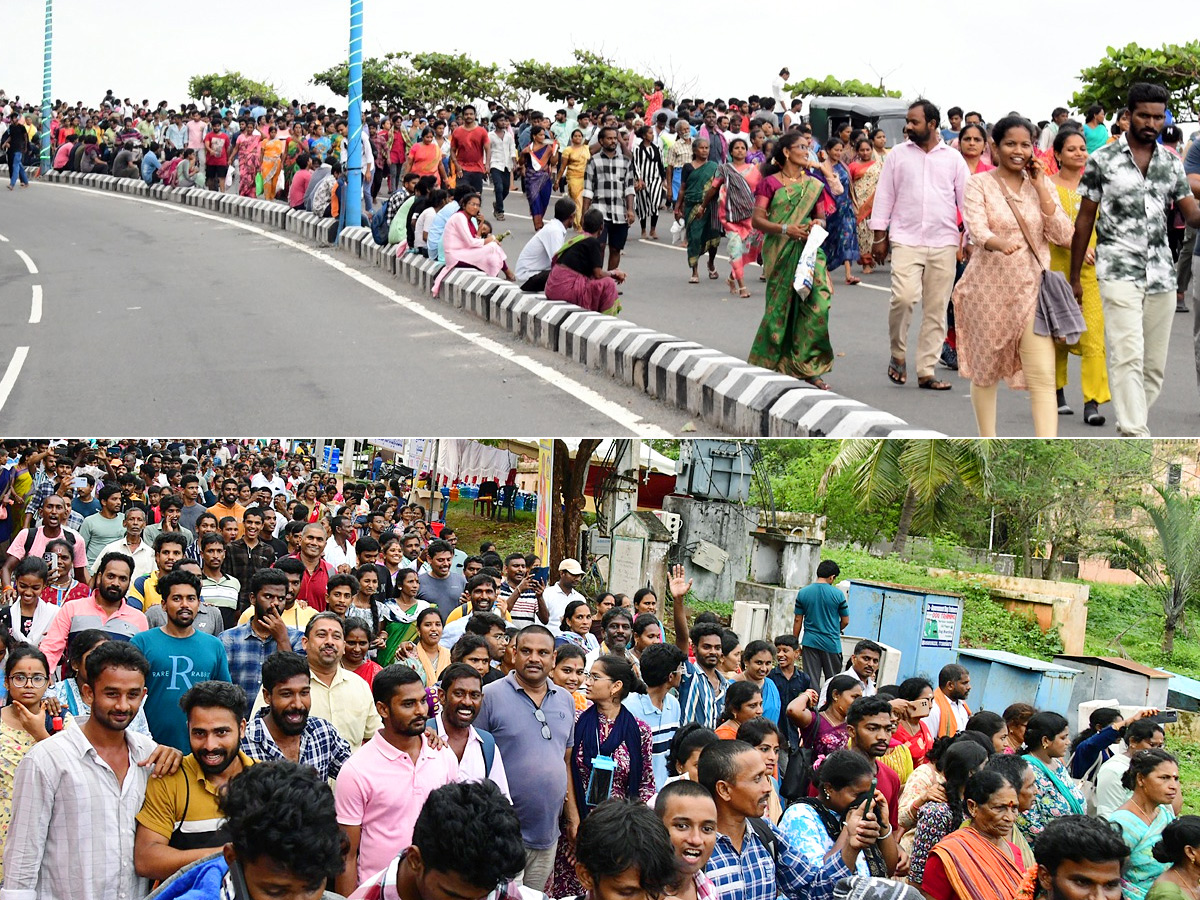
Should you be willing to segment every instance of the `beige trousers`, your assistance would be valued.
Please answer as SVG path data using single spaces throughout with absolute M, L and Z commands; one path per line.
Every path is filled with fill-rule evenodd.
M 1133 282 L 1101 280 L 1099 284 L 1104 314 L 1110 390 L 1119 433 L 1123 436 L 1150 437 L 1147 422 L 1149 409 L 1156 400 L 1162 388 L 1171 329 L 1175 311 L 1175 292 L 1148 293 Z
M 889 313 L 889 328 L 892 359 L 905 361 L 909 329 L 915 305 L 920 301 L 922 308 L 916 358 L 916 373 L 919 380 L 933 377 L 947 329 L 946 312 L 954 282 L 957 247 L 926 247 L 893 245 L 891 264 L 891 297 Z
M 1040 336 L 1033 333 L 1033 316 L 1027 322 L 1019 347 L 1021 366 L 1031 399 L 1034 436 L 1041 438 L 1056 437 L 1058 420 L 1056 394 L 1056 361 L 1055 344 L 1050 336 Z M 996 437 L 997 397 L 998 383 L 985 387 L 971 383 L 971 398 L 980 437 L 989 438 Z

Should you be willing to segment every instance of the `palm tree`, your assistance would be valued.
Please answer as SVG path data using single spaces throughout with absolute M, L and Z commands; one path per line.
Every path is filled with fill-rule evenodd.
M 1168 655 L 1172 653 L 1175 633 L 1183 619 L 1187 603 L 1200 595 L 1200 496 L 1182 494 L 1177 488 L 1153 485 L 1156 497 L 1141 498 L 1135 505 L 1146 513 L 1153 528 L 1153 535 L 1134 529 L 1112 529 L 1105 533 L 1113 542 L 1107 554 L 1110 561 L 1130 570 L 1161 597 L 1165 618 L 1162 651 Z
M 901 553 L 913 523 L 926 527 L 937 522 L 950 499 L 962 488 L 974 491 L 983 491 L 988 481 L 988 461 L 995 442 L 959 439 L 843 440 L 839 452 L 822 477 L 819 493 L 824 494 L 830 479 L 844 472 L 852 472 L 861 508 L 876 509 L 903 500 L 901 514 L 892 548 L 894 553 Z

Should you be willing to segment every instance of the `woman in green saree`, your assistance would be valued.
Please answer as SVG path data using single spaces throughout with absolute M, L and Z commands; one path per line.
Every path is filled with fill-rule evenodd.
M 1164 828 L 1160 839 L 1153 851 L 1155 860 L 1170 866 L 1153 884 L 1146 895 L 1146 900 L 1195 900 L 1200 894 L 1200 817 L 1190 815 L 1180 817 Z
M 824 226 L 827 213 L 823 183 L 807 173 L 813 164 L 798 132 L 790 132 L 780 137 L 770 164 L 755 191 L 754 228 L 764 234 L 762 262 L 766 280 L 766 309 L 749 356 L 749 363 L 803 379 L 823 390 L 829 388 L 820 376 L 831 370 L 834 357 L 828 329 L 832 290 L 823 252 L 817 254 L 812 289 L 807 298 L 799 298 L 793 287 L 796 268 L 813 225 Z
M 714 280 L 719 277 L 714 263 L 723 234 L 719 220 L 719 212 L 717 206 L 704 201 L 719 171 L 718 165 L 709 159 L 709 142 L 698 137 L 692 143 L 693 157 L 691 163 L 683 167 L 680 196 L 675 208 L 675 219 L 684 219 L 687 236 L 687 253 L 692 272 L 689 283 L 694 284 L 699 283 L 698 266 L 700 258 L 707 253 L 709 278 Z

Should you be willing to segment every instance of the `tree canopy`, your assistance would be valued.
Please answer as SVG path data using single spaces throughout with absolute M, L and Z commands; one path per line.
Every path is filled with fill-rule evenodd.
M 1125 107 L 1130 86 L 1139 82 L 1157 83 L 1165 87 L 1171 97 L 1169 107 L 1177 120 L 1193 121 L 1200 117 L 1200 40 L 1181 45 L 1167 44 L 1157 49 L 1144 48 L 1132 42 L 1121 48 L 1108 47 L 1104 58 L 1095 65 L 1084 69 L 1080 76 L 1082 87 L 1072 97 L 1072 107 L 1081 112 L 1095 102 L 1111 113 Z
M 824 79 L 809 78 L 786 84 L 785 89 L 792 98 L 814 96 L 881 97 L 899 98 L 902 92 L 887 90 L 882 84 L 878 86 L 853 79 L 841 81 L 828 74 Z
M 206 94 L 217 100 L 235 102 L 258 96 L 266 106 L 278 106 L 281 102 L 281 98 L 273 84 L 269 82 L 261 82 L 245 77 L 239 72 L 226 70 L 223 74 L 214 73 L 193 75 L 188 81 L 188 96 L 198 99 Z

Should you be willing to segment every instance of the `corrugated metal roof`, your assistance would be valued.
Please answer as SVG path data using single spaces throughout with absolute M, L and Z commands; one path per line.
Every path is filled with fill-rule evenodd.
M 1144 675 L 1151 678 L 1171 678 L 1168 673 L 1131 660 L 1118 657 L 1110 657 L 1079 655 L 1059 655 L 1054 657 L 1055 660 L 1065 660 L 1088 665 L 1102 665 Z
M 1200 699 L 1200 680 L 1194 679 L 1190 677 L 1164 670 L 1171 678 L 1168 687 L 1169 691 L 1175 692 L 1191 698 Z
M 960 649 L 959 656 L 967 656 L 1001 663 L 1029 670 L 1074 675 L 1080 674 L 1080 670 L 1005 651 L 981 649 Z

